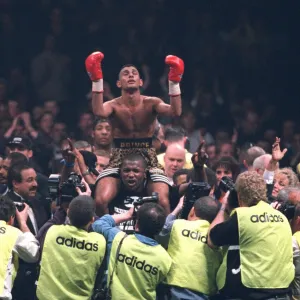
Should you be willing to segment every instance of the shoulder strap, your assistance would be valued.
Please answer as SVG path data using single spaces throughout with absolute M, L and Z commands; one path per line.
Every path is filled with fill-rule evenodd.
M 118 260 L 118 258 L 120 251 L 122 245 L 124 240 L 124 239 L 129 235 L 125 234 L 120 241 L 118 246 L 117 249 L 116 253 L 115 262 L 112 273 L 110 279 L 108 287 L 108 292 L 110 296 L 111 293 L 110 289 L 113 279 L 114 273 L 115 273 Z

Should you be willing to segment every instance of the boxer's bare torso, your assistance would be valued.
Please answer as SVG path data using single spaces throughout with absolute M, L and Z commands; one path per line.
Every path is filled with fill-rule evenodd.
M 113 130 L 114 138 L 144 138 L 148 137 L 152 138 L 155 129 L 155 125 L 157 117 L 157 112 L 155 108 L 158 104 L 163 101 L 159 98 L 140 95 L 139 101 L 137 101 L 133 104 L 124 103 L 122 97 L 119 97 L 112 100 L 104 103 L 104 106 L 111 109 L 112 112 L 110 116 L 112 120 L 113 126 Z

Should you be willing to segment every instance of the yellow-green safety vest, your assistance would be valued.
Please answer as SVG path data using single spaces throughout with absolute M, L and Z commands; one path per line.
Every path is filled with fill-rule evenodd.
M 272 289 L 287 288 L 293 280 L 295 272 L 293 262 L 292 239 L 292 232 L 288 221 L 282 213 L 274 209 L 264 201 L 260 201 L 257 205 L 250 207 L 242 207 L 236 209 L 238 222 L 239 238 L 239 244 L 241 281 L 245 287 L 249 288 Z M 217 275 L 217 282 L 219 290 L 223 288 L 226 280 L 227 260 L 227 250 L 222 264 Z
M 188 289 L 208 295 L 212 295 L 217 292 L 216 275 L 221 263 L 222 259 L 220 251 L 211 249 L 207 244 L 207 234 L 210 224 L 208 221 L 202 220 L 189 221 L 185 220 L 175 220 L 173 224 L 168 247 L 168 252 L 173 261 L 172 267 L 167 277 L 166 284 L 176 286 Z
M 164 280 L 171 267 L 172 260 L 166 251 L 162 246 L 158 245 L 153 246 L 142 243 L 133 235 L 128 235 L 124 240 L 119 252 L 117 266 L 113 278 L 111 287 L 112 299 L 115 300 L 142 300 L 140 299 L 149 300 L 156 299 L 156 286 Z M 116 252 L 119 244 L 125 233 L 120 231 L 115 237 L 113 241 L 112 246 L 109 263 L 108 274 L 108 284 L 115 264 Z
M 41 266 L 37 289 L 37 295 L 39 300 L 46 300 L 53 299 L 68 300 L 66 299 L 79 300 L 90 299 L 92 294 L 97 274 L 103 260 L 105 254 L 106 242 L 103 236 L 94 232 L 88 232 L 70 225 L 53 225 L 47 232 L 42 253 Z
M 12 257 L 14 267 L 13 280 L 14 282 L 15 277 L 18 267 L 18 256 L 13 254 L 13 248 L 17 240 L 17 239 L 21 232 L 20 230 L 12 226 L 8 225 L 5 221 L 1 220 L 0 221 L 0 295 L 3 293 L 4 289 L 4 283 L 6 276 L 7 268 L 9 263 Z

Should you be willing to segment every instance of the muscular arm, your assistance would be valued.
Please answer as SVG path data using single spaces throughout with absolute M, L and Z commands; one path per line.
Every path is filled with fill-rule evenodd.
M 112 101 L 109 101 L 105 103 L 103 103 L 103 93 L 97 92 L 93 92 L 92 95 L 92 107 L 94 115 L 100 117 L 106 118 L 110 116 L 113 112 Z
M 170 96 L 170 105 L 163 102 L 161 99 L 157 98 L 153 98 L 155 103 L 154 104 L 154 111 L 158 113 L 159 116 L 178 117 L 181 115 L 182 111 L 182 106 L 181 95 L 177 95 L 179 96 Z

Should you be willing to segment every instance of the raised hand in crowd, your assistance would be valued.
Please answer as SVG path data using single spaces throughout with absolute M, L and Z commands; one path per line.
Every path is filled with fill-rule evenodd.
M 20 118 L 23 120 L 25 128 L 33 139 L 37 138 L 38 134 L 38 133 L 33 127 L 31 121 L 31 117 L 29 113 L 27 112 L 22 112 L 24 113 L 20 114 Z
M 17 115 L 13 120 L 13 121 L 9 129 L 5 132 L 4 137 L 7 139 L 9 139 L 13 134 L 17 128 L 19 120 L 20 120 L 20 115 Z
M 206 142 L 202 141 L 199 146 L 197 150 L 198 151 L 194 153 L 191 159 L 194 167 L 193 181 L 203 182 L 207 182 L 207 177 L 205 169 L 208 158 L 208 156 L 206 152 L 205 151 L 205 143 Z
M 278 162 L 283 158 L 287 151 L 286 147 L 285 149 L 281 151 L 280 144 L 280 138 L 276 137 L 274 144 L 272 146 L 272 158 L 266 168 L 266 170 L 271 171 L 275 171 L 277 167 Z

